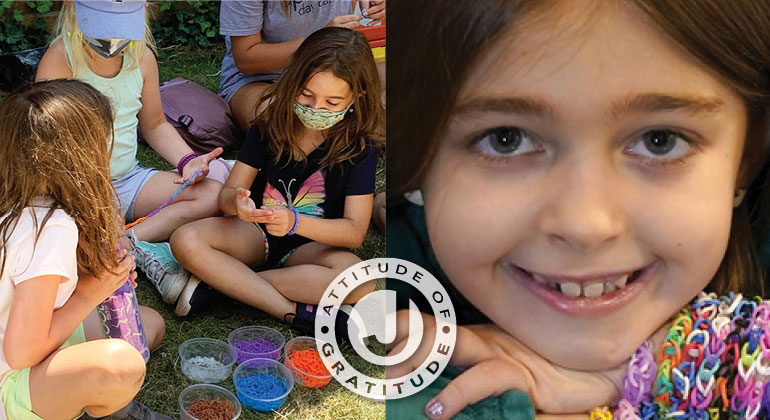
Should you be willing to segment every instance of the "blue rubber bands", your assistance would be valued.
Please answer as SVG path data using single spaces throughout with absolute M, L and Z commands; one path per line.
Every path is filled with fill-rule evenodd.
M 288 387 L 286 383 L 272 375 L 260 372 L 261 373 L 243 378 L 237 381 L 237 394 L 242 403 L 255 410 L 260 411 L 269 411 L 279 409 L 286 399 Z

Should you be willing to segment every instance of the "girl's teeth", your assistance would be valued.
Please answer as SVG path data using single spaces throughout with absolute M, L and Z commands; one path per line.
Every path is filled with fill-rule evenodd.
M 581 296 L 590 297 L 597 297 L 606 294 L 612 293 L 623 288 L 627 283 L 629 275 L 625 274 L 621 276 L 615 281 L 604 283 L 594 283 L 582 285 L 577 283 L 570 282 L 558 283 L 550 282 L 543 276 L 536 274 L 532 274 L 532 278 L 536 283 L 547 286 L 552 289 L 561 291 L 562 294 L 568 297 L 577 297 Z
M 596 297 L 601 296 L 604 291 L 604 283 L 594 283 L 583 286 L 583 295 L 587 297 Z
M 581 286 L 576 283 L 560 283 L 560 287 L 561 293 L 569 297 L 577 297 L 581 295 Z

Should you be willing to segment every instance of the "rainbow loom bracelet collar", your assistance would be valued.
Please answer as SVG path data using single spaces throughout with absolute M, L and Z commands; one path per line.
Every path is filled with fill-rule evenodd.
M 759 419 L 770 418 L 770 351 L 770 301 L 744 299 L 742 295 L 733 293 L 720 298 L 713 294 L 702 293 L 695 301 L 676 316 L 659 350 L 656 365 L 651 342 L 645 342 L 632 356 L 627 373 L 624 378 L 624 394 L 613 416 L 609 411 L 600 409 L 592 411 L 591 418 L 605 420 L 615 418 L 626 420 L 645 419 Z

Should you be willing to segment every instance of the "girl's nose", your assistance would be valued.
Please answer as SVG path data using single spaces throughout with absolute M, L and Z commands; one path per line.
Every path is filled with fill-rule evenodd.
M 615 186 L 617 175 L 594 164 L 595 160 L 591 160 L 564 172 L 566 176 L 561 183 L 561 188 L 556 188 L 554 193 L 548 195 L 549 201 L 545 206 L 540 222 L 541 231 L 547 235 L 549 241 L 559 246 L 567 246 L 578 251 L 593 251 L 611 242 L 624 233 L 627 228 L 627 220 L 620 204 L 622 199 L 618 194 L 620 192 Z

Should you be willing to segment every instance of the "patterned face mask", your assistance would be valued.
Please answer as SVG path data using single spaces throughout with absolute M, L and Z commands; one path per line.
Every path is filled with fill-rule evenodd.
M 115 57 L 122 53 L 133 41 L 126 39 L 97 39 L 88 37 L 83 34 L 83 39 L 90 48 L 98 54 L 106 59 Z
M 294 101 L 294 112 L 303 124 L 310 130 L 324 130 L 330 128 L 342 120 L 352 105 L 352 103 L 346 108 L 340 111 L 335 111 L 313 108 L 306 106 Z

